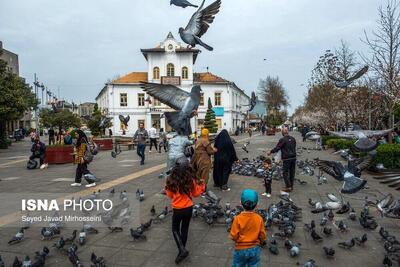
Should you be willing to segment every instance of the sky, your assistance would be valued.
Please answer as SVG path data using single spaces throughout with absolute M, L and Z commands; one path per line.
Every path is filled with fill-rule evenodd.
M 179 42 L 178 27 L 185 27 L 195 9 L 191 8 L 184 9 L 170 5 L 168 0 L 0 0 L 0 38 L 5 49 L 19 54 L 20 73 L 29 83 L 33 82 L 34 72 L 38 75 L 39 80 L 52 91 L 66 100 L 77 103 L 89 101 L 93 101 L 108 79 L 134 71 L 146 71 L 146 61 L 140 52 L 140 48 L 152 48 L 165 39 L 170 30 Z M 279 76 L 287 91 L 290 99 L 289 114 L 302 103 L 307 90 L 306 85 L 312 70 L 318 59 L 327 49 L 334 49 L 339 46 L 341 40 L 347 41 L 351 49 L 359 53 L 368 53 L 368 48 L 362 41 L 365 31 L 370 32 L 376 28 L 377 8 L 385 2 L 381 0 L 222 0 L 221 8 L 209 30 L 201 39 L 215 48 L 213 52 L 204 50 L 199 56 L 194 68 L 195 72 L 205 72 L 208 66 L 210 72 L 234 82 L 249 94 L 257 89 L 259 80 L 268 76 Z M 190 0 L 195 4 L 200 4 L 202 0 Z M 206 5 L 211 4 L 212 0 L 206 0 Z

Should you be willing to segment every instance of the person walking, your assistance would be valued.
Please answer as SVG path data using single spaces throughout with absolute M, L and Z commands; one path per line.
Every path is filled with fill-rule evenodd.
M 55 144 L 55 132 L 53 128 L 52 127 L 48 130 L 49 146 L 53 144 Z
M 213 154 L 217 152 L 217 149 L 213 148 L 209 140 L 209 133 L 208 129 L 204 128 L 201 132 L 201 137 L 197 140 L 195 145 L 194 154 L 191 160 L 192 166 L 196 174 L 196 177 L 204 181 L 206 188 L 208 183 L 209 178 L 209 174 L 212 166 L 211 157 Z
M 29 158 L 29 160 L 34 160 L 35 158 L 39 158 L 40 160 L 40 170 L 48 166 L 44 163 L 45 161 L 45 157 L 46 147 L 44 143 L 40 141 L 40 139 L 39 135 L 36 135 L 33 143 L 31 149 L 32 154 Z M 36 162 L 35 165 L 37 164 Z
M 75 187 L 80 187 L 81 185 L 82 177 L 86 175 L 91 174 L 87 167 L 88 163 L 90 163 L 85 160 L 85 155 L 88 149 L 88 140 L 86 134 L 81 130 L 79 129 L 75 131 L 75 133 L 76 143 L 74 148 L 75 152 L 75 156 L 74 163 L 75 164 L 77 165 L 75 177 L 75 182 L 70 186 Z M 93 182 L 86 185 L 86 187 L 92 187 L 97 185 Z
M 159 134 L 160 141 L 159 146 L 159 153 L 161 153 L 161 149 L 163 146 L 164 152 L 167 152 L 167 148 L 168 144 L 167 137 L 166 133 L 165 133 L 163 128 L 161 128 Z
M 228 181 L 232 168 L 232 164 L 238 160 L 234 146 L 228 132 L 224 128 L 218 135 L 215 140 L 215 144 L 214 147 L 218 150 L 214 155 L 214 162 L 213 173 L 214 187 L 218 187 L 225 191 L 230 191 L 230 188 L 228 186 Z
M 158 146 L 157 141 L 158 138 L 157 133 L 156 124 L 153 124 L 153 125 L 149 130 L 148 132 L 150 140 L 150 146 L 149 153 L 153 152 L 152 151 L 152 146 L 154 145 L 156 151 L 158 150 Z
M 283 162 L 283 176 L 286 187 L 281 190 L 287 192 L 291 192 L 293 189 L 294 181 L 296 166 L 296 142 L 295 138 L 289 135 L 287 128 L 283 128 L 282 133 L 283 137 L 279 141 L 275 148 L 268 152 L 268 156 L 281 150 L 281 158 Z
M 190 222 L 193 211 L 193 197 L 199 197 L 205 190 L 204 180 L 198 180 L 186 157 L 182 157 L 177 160 L 176 164 L 172 169 L 171 174 L 167 177 L 165 189 L 165 193 L 171 200 L 173 210 L 172 221 L 172 230 L 173 236 L 179 251 L 174 263 L 178 264 L 184 260 L 189 254 L 186 248 Z
M 144 165 L 145 155 L 146 140 L 148 139 L 148 133 L 145 129 L 144 127 L 144 123 L 140 123 L 139 125 L 139 129 L 135 132 L 133 139 L 137 142 L 137 154 L 141 159 L 140 165 Z

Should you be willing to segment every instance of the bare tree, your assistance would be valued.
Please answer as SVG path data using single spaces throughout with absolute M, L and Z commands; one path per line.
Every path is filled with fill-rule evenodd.
M 388 0 L 386 7 L 378 7 L 379 17 L 377 22 L 378 26 L 377 30 L 370 33 L 364 32 L 365 37 L 363 41 L 369 46 L 372 54 L 372 58 L 369 58 L 363 55 L 364 60 L 376 73 L 379 78 L 383 80 L 384 86 L 380 90 L 390 116 L 389 121 L 389 127 L 394 127 L 394 115 L 393 115 L 396 104 L 400 102 L 400 86 L 399 82 L 400 66 L 400 13 L 398 0 Z

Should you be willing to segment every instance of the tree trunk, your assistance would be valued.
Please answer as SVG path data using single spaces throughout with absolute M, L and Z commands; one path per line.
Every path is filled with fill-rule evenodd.
M 0 149 L 7 149 L 8 147 L 8 141 L 6 129 L 6 121 L 4 120 L 0 120 Z

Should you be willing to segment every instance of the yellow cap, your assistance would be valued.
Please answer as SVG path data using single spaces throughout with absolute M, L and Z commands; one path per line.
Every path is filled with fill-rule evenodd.
M 209 130 L 205 128 L 203 128 L 201 132 L 201 135 L 204 137 L 208 137 L 209 133 Z

